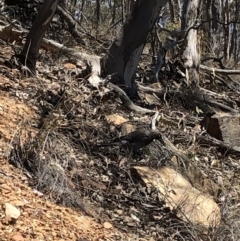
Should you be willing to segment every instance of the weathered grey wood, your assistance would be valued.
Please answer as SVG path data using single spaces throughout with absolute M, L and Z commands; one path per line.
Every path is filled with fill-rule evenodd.
M 240 74 L 240 70 L 230 70 L 222 69 L 212 68 L 202 65 L 200 65 L 200 69 L 205 71 L 207 72 L 218 73 L 226 75 L 236 75 Z
M 181 47 L 182 57 L 183 62 L 186 69 L 186 78 L 189 84 L 195 82 L 193 83 L 198 83 L 199 81 L 199 64 L 200 58 L 198 50 L 199 48 L 199 38 L 197 34 L 197 30 L 195 29 L 191 29 L 186 37 L 186 38 Z M 190 28 L 188 27 L 194 26 L 196 22 L 198 17 L 199 5 L 199 0 L 185 0 L 184 2 L 182 14 L 181 30 L 186 30 Z

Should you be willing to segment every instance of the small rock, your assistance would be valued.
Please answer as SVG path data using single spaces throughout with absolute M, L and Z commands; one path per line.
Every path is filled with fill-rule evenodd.
M 16 233 L 13 237 L 12 235 L 11 241 L 25 241 L 25 240 L 21 234 L 20 233 Z
M 117 114 L 113 114 L 111 115 L 107 115 L 106 118 L 107 122 L 110 123 L 114 123 L 116 125 L 120 125 L 128 121 L 127 119 Z
M 72 70 L 76 68 L 76 65 L 75 65 L 71 63 L 65 63 L 64 66 L 64 68 L 68 70 Z
M 4 189 L 10 191 L 13 189 L 10 187 L 9 186 L 9 185 L 5 183 L 3 183 L 2 185 L 1 183 L 1 187 L 0 185 L 1 189 Z
M 218 166 L 220 162 L 218 160 L 214 159 L 211 161 L 211 166 L 213 167 L 217 167 Z
M 35 189 L 34 188 L 33 193 L 39 196 L 40 197 L 44 195 L 43 193 Z
M 152 237 L 148 240 L 150 241 L 154 241 L 156 240 Z
M 115 211 L 120 215 L 124 214 L 123 213 L 123 210 L 119 209 Z
M 7 218 L 18 219 L 20 215 L 20 211 L 15 207 L 9 203 L 5 203 L 5 214 Z
M 105 223 L 103 224 L 104 228 L 109 229 L 111 229 L 113 227 L 111 223 L 107 222 L 103 222 Z

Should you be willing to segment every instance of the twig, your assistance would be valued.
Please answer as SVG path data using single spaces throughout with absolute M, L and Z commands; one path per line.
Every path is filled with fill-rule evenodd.
M 154 116 L 153 115 L 152 124 L 152 130 L 156 130 L 156 122 L 159 115 L 159 113 L 157 110 Z

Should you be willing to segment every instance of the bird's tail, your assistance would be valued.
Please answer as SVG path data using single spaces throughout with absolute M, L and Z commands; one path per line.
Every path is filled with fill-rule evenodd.
M 121 145 L 121 142 L 112 142 L 110 143 L 106 143 L 96 144 L 95 147 L 99 147 L 108 146 L 116 146 Z

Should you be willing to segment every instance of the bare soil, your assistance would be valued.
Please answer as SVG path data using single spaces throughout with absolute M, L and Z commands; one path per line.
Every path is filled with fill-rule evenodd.
M 21 131 L 21 143 L 23 144 L 36 135 L 36 129 L 32 128 L 28 125 L 26 127 L 26 122 L 31 122 L 38 121 L 39 116 L 34 109 L 25 104 L 17 98 L 11 96 L 5 91 L 0 91 L 0 110 L 1 108 L 0 129 L 1 137 L 0 141 L 1 145 L 0 174 L 0 189 L 1 193 L 0 198 L 0 236 L 2 241 L 9 240 L 17 241 L 24 240 L 28 241 L 39 240 L 89 240 L 115 240 L 113 236 L 125 236 L 111 226 L 109 227 L 106 222 L 106 228 L 79 210 L 78 211 L 57 205 L 50 201 L 45 195 L 33 188 L 29 182 L 30 174 L 25 173 L 8 162 L 8 157 L 14 137 Z M 20 210 L 21 214 L 18 220 L 11 222 L 6 219 L 4 207 L 4 203 L 9 203 L 16 207 Z M 0 85 L 8 84 L 6 78 L 0 75 Z

